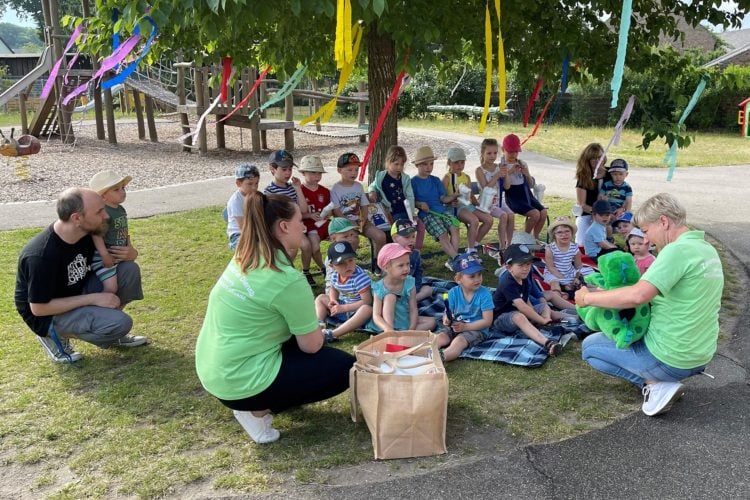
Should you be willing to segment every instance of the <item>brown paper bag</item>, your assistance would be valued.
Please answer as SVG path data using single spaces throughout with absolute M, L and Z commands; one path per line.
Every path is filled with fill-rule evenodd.
M 357 360 L 350 372 L 351 405 L 352 419 L 357 422 L 357 403 L 371 433 L 375 459 L 387 459 L 426 456 L 446 453 L 445 435 L 446 431 L 448 392 L 448 379 L 437 349 L 436 336 L 430 332 L 413 331 L 385 332 L 362 343 L 353 350 Z M 386 352 L 388 345 L 408 347 L 398 352 Z

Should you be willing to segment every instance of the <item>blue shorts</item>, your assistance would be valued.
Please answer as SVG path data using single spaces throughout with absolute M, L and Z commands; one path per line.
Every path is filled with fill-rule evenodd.
M 508 334 L 513 334 L 518 330 L 518 326 L 513 321 L 513 317 L 518 314 L 524 314 L 519 311 L 515 310 L 509 312 L 503 313 L 494 320 L 493 328 L 497 331 Z M 546 304 L 539 303 L 533 305 L 533 308 L 540 316 L 546 307 Z

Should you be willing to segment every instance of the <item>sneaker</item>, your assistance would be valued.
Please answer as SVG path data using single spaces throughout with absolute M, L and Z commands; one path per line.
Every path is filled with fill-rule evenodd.
M 334 332 L 330 329 L 323 329 L 322 332 L 324 336 L 324 339 L 326 343 L 331 343 L 336 341 L 337 340 L 333 333 Z
M 269 414 L 262 417 L 256 417 L 249 411 L 241 411 L 233 410 L 234 417 L 240 424 L 253 441 L 258 444 L 264 444 L 274 442 L 278 440 L 280 436 L 279 430 L 272 428 L 272 423 L 273 417 Z
M 649 416 L 655 416 L 667 412 L 675 401 L 681 397 L 685 392 L 685 386 L 678 382 L 656 382 L 656 383 L 644 385 L 642 391 L 644 398 L 642 408 L 643 413 Z
M 309 285 L 312 287 L 316 286 L 316 283 L 313 276 L 312 275 L 309 271 L 310 270 L 304 270 L 303 273 Z
M 51 336 L 44 337 L 36 336 L 47 354 L 55 363 L 72 363 L 81 359 L 82 355 L 73 349 L 69 339 L 59 339 L 63 348 L 62 353 Z
M 133 347 L 137 347 L 143 345 L 147 343 L 147 338 L 143 336 L 138 336 L 127 334 L 119 339 L 115 342 L 114 346 L 126 347 L 130 348 Z
M 452 259 L 448 259 L 444 264 L 447 269 L 452 272 L 453 272 L 453 269 L 452 264 L 453 260 Z

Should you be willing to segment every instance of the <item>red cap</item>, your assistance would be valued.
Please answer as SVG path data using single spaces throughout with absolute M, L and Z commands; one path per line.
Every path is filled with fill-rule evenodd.
M 512 152 L 522 152 L 521 146 L 521 142 L 518 136 L 514 134 L 509 134 L 503 139 L 502 146 L 503 151 Z

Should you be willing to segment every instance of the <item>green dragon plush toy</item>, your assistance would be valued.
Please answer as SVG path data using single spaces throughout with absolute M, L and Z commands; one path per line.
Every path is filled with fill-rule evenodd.
M 576 307 L 578 314 L 589 329 L 596 331 L 600 331 L 608 337 L 614 340 L 618 348 L 624 348 L 641 339 L 646 332 L 650 321 L 650 304 L 643 304 L 633 308 L 620 310 L 603 308 L 594 306 Z M 584 278 L 586 283 L 605 290 L 611 290 L 635 284 L 640 278 L 640 273 L 631 254 L 620 251 L 614 251 L 601 256 L 598 260 L 599 272 L 590 274 Z

